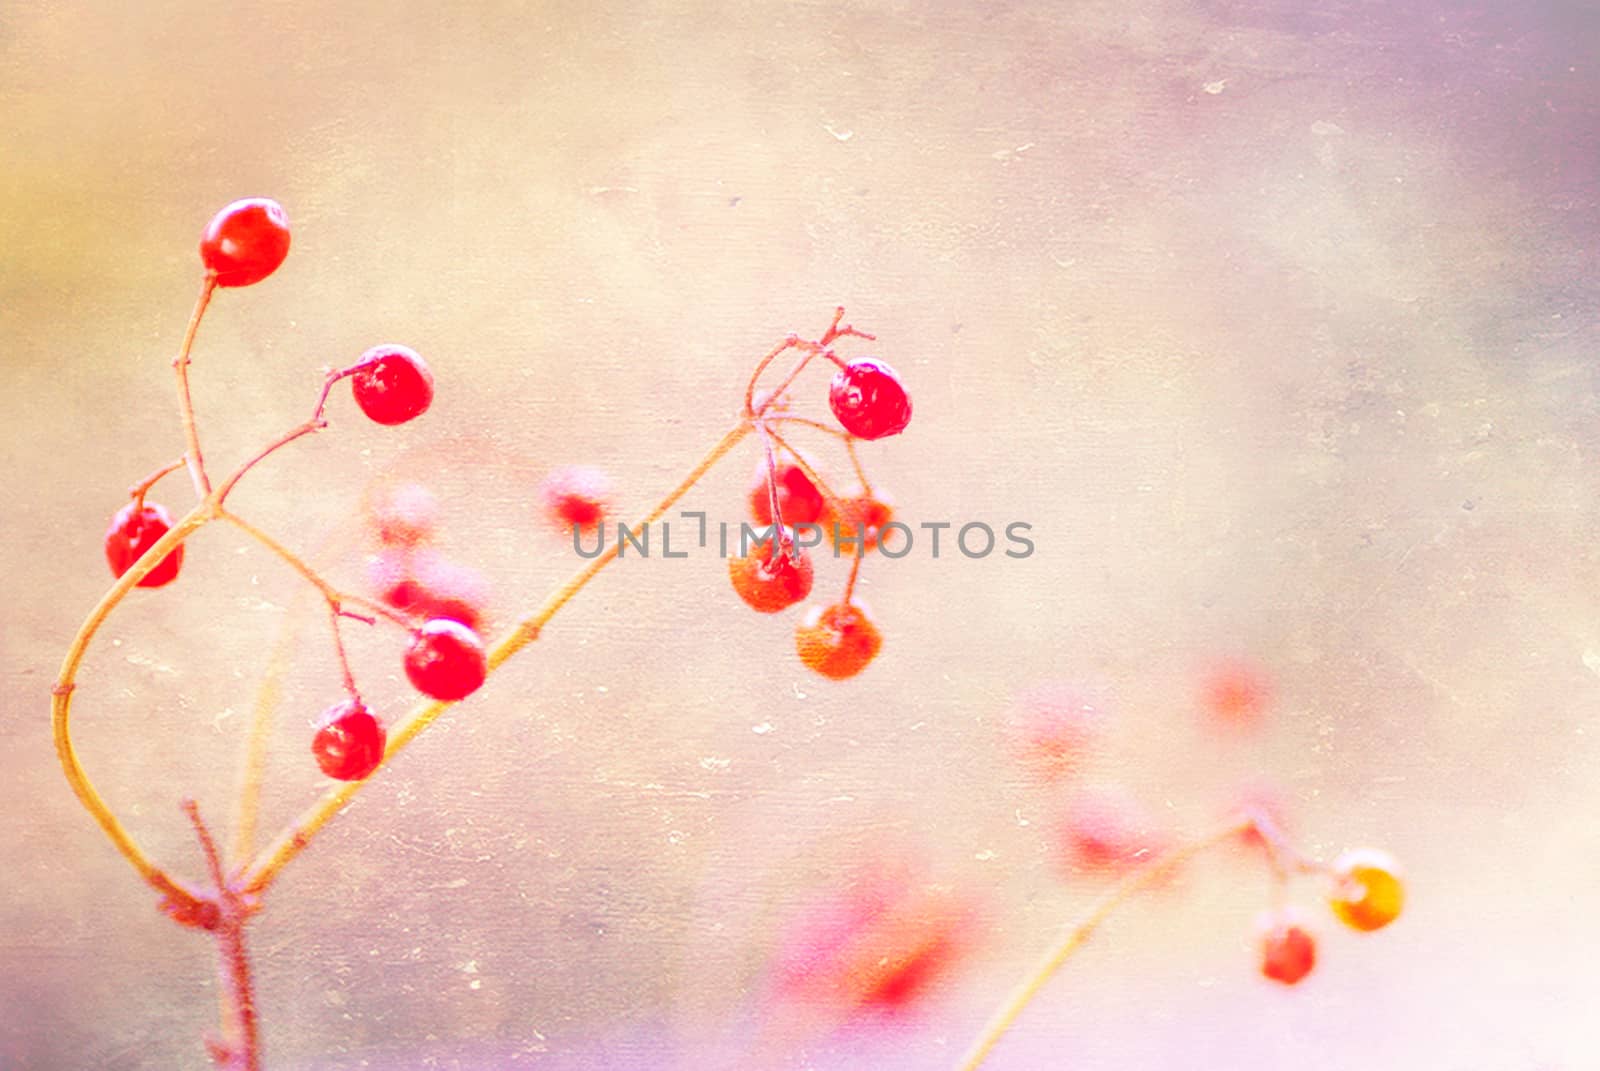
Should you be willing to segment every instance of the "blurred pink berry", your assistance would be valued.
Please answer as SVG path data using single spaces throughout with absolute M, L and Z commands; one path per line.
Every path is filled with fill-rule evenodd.
M 1018 694 L 1006 725 L 1006 733 L 1016 759 L 1037 776 L 1047 780 L 1068 776 L 1078 770 L 1103 733 L 1106 716 L 1104 703 L 1093 688 L 1073 682 L 1045 682 Z
M 1170 835 L 1160 829 L 1148 812 L 1122 790 L 1110 787 L 1082 788 L 1070 797 L 1060 829 L 1059 849 L 1064 862 L 1075 868 L 1095 870 L 1118 870 L 1142 865 L 1158 857 L 1170 844 Z
M 415 548 L 432 542 L 436 536 L 439 507 L 436 497 L 422 483 L 404 482 L 385 485 L 375 489 L 369 497 L 367 513 L 373 534 L 381 545 L 388 547 Z
M 372 559 L 369 579 L 379 598 L 393 608 L 421 620 L 442 618 L 456 621 L 480 633 L 488 602 L 489 584 L 477 570 L 450 560 L 433 550 L 387 549 Z
M 613 489 L 611 480 L 603 470 L 590 466 L 569 466 L 552 471 L 541 486 L 540 496 L 547 519 L 560 532 L 569 533 L 575 526 L 581 534 L 591 533 L 595 527 L 604 523 L 612 511 Z
M 822 1007 L 840 1015 L 862 1010 L 889 1013 L 907 1010 L 953 970 L 970 947 L 977 914 L 973 903 L 947 888 L 918 879 L 903 869 L 883 868 L 866 870 L 844 887 L 811 903 L 791 925 L 771 968 L 776 995 L 815 1009 Z

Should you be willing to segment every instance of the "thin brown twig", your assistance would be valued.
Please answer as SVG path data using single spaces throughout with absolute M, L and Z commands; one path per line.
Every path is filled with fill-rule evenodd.
M 173 362 L 178 385 L 180 416 L 186 443 L 186 459 L 197 496 L 203 499 L 210 495 L 211 487 L 204 465 L 193 406 L 188 372 L 193 347 L 201 321 L 217 285 L 217 273 L 208 272 L 188 322 L 179 352 Z

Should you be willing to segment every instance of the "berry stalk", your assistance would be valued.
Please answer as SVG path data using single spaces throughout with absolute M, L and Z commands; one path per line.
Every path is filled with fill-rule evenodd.
M 67 651 L 52 692 L 52 731 L 57 754 L 68 782 L 79 800 L 118 850 L 146 882 L 181 908 L 198 908 L 198 899 L 150 859 L 121 823 L 94 786 L 79 761 L 70 734 L 70 715 L 76 675 L 88 648 L 99 628 L 139 581 L 166 559 L 166 555 L 211 519 L 211 505 L 208 499 L 190 511 L 157 540 L 107 591 L 79 629 Z
M 1157 884 L 1185 862 L 1208 849 L 1258 827 L 1253 816 L 1230 822 L 1209 833 L 1176 848 L 1127 876 L 1092 905 L 1082 918 L 1067 927 L 1052 947 L 999 1007 L 962 1058 L 957 1071 L 977 1071 L 1027 1006 L 1069 958 L 1080 949 L 1118 908 L 1132 897 Z
M 367 781 L 346 782 L 333 787 L 263 849 L 237 879 L 243 894 L 260 894 L 307 845 L 316 834 L 343 809 Z M 539 608 L 525 618 L 487 651 L 487 676 L 537 638 L 548 621 L 616 557 L 621 544 L 615 543 L 552 593 Z M 657 521 L 752 430 L 752 423 L 743 421 L 730 430 L 636 526 L 641 529 Z M 382 763 L 387 763 L 453 705 L 453 701 L 426 701 L 419 704 L 397 723 L 389 737 Z
M 190 356 L 200 323 L 217 285 L 216 272 L 208 272 L 188 323 L 179 352 L 173 363 L 177 379 L 181 420 L 185 435 L 186 449 L 185 457 L 197 496 L 204 499 L 211 493 L 211 486 L 205 470 L 191 395 L 188 372 Z

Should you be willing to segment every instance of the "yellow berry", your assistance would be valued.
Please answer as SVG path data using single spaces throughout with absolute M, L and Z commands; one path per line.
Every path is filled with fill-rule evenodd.
M 1373 849 L 1359 849 L 1347 852 L 1336 860 L 1332 868 L 1336 884 L 1330 900 L 1333 911 L 1345 924 L 1357 930 L 1368 932 L 1382 928 L 1395 920 L 1403 910 L 1405 891 L 1395 860 L 1387 854 Z

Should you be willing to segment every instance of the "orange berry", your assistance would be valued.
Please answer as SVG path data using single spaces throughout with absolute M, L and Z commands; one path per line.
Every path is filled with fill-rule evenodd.
M 747 556 L 729 558 L 730 579 L 737 594 L 752 608 L 763 613 L 776 613 L 805 599 L 811 590 L 814 574 L 812 561 L 795 547 L 793 556 L 788 552 L 792 545 L 792 534 L 785 528 L 785 537 L 781 542 L 770 537 L 751 547 Z
M 872 661 L 883 645 L 881 633 L 863 606 L 851 603 L 842 603 L 824 607 L 815 605 L 809 608 L 796 629 L 797 651 L 802 662 L 817 673 L 833 679 L 845 679 L 858 674 Z
M 1388 854 L 1372 849 L 1358 849 L 1346 853 L 1337 859 L 1332 868 L 1337 884 L 1330 900 L 1334 913 L 1347 925 L 1359 931 L 1368 932 L 1383 928 L 1399 916 L 1404 906 L 1405 892 L 1395 861 Z
M 854 551 L 855 544 L 859 542 L 863 552 L 875 549 L 879 543 L 883 527 L 893 519 L 893 507 L 886 498 L 865 494 L 839 499 L 838 510 L 828 509 L 820 520 L 837 550 Z

